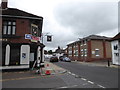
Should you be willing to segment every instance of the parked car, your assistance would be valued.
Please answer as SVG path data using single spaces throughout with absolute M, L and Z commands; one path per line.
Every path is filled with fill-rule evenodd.
M 63 61 L 64 56 L 60 56 L 59 59 L 61 61 Z
M 69 57 L 65 57 L 64 56 L 63 61 L 67 62 L 71 62 L 71 61 Z
M 50 58 L 50 62 L 58 62 L 58 57 L 57 56 L 53 56 Z

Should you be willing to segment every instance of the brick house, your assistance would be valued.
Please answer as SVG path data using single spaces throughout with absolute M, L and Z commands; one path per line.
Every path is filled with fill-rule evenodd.
M 111 45 L 109 40 L 110 38 L 102 36 L 94 35 L 90 35 L 90 36 L 83 38 L 78 41 L 76 41 L 67 45 L 67 49 L 68 55 L 72 60 L 85 61 L 85 62 L 89 61 L 102 60 L 111 60 Z
M 9 8 L 7 7 L 8 1 L 6 0 L 2 0 L 1 5 L 1 10 L 2 14 L 0 16 L 1 22 L 0 24 L 2 25 L 0 31 L 2 35 L 2 40 L 1 38 L 2 44 L 2 66 L 22 66 L 22 65 L 26 67 L 27 68 L 29 68 L 32 63 L 36 60 L 39 62 L 44 63 L 43 56 L 44 47 L 45 47 L 40 41 L 42 31 L 43 17 L 31 14 L 21 10 L 14 8 Z
M 118 65 L 120 65 L 120 31 L 116 36 L 111 39 L 111 43 L 112 51 L 112 63 Z

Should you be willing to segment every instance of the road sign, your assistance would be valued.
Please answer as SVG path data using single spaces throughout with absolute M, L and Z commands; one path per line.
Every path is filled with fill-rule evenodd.
M 29 34 L 25 34 L 25 39 L 31 39 L 31 36 L 33 35 Z

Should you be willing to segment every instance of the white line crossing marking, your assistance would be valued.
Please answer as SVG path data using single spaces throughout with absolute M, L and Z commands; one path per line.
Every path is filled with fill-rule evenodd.
M 94 82 L 90 81 L 88 81 L 89 83 L 94 84 Z

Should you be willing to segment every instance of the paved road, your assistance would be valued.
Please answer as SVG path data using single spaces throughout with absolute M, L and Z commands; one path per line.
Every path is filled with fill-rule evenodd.
M 2 82 L 2 88 L 49 88 L 48 90 L 50 90 L 50 87 L 53 90 L 64 88 L 103 88 L 97 85 L 93 84 L 92 84 L 86 81 L 87 80 L 82 80 L 81 78 L 77 78 L 74 76 L 68 73 L 56 74 L 55 75 L 41 76 L 40 75 L 29 72 L 25 71 L 27 72 L 15 72 L 3 73 L 3 80 L 1 80 Z
M 118 88 L 118 69 L 116 68 L 110 68 L 97 66 L 85 65 L 84 63 L 84 65 L 77 62 L 57 62 L 59 63 L 54 63 L 57 65 L 66 69 L 75 74 L 88 80 L 103 86 L 107 88 Z

